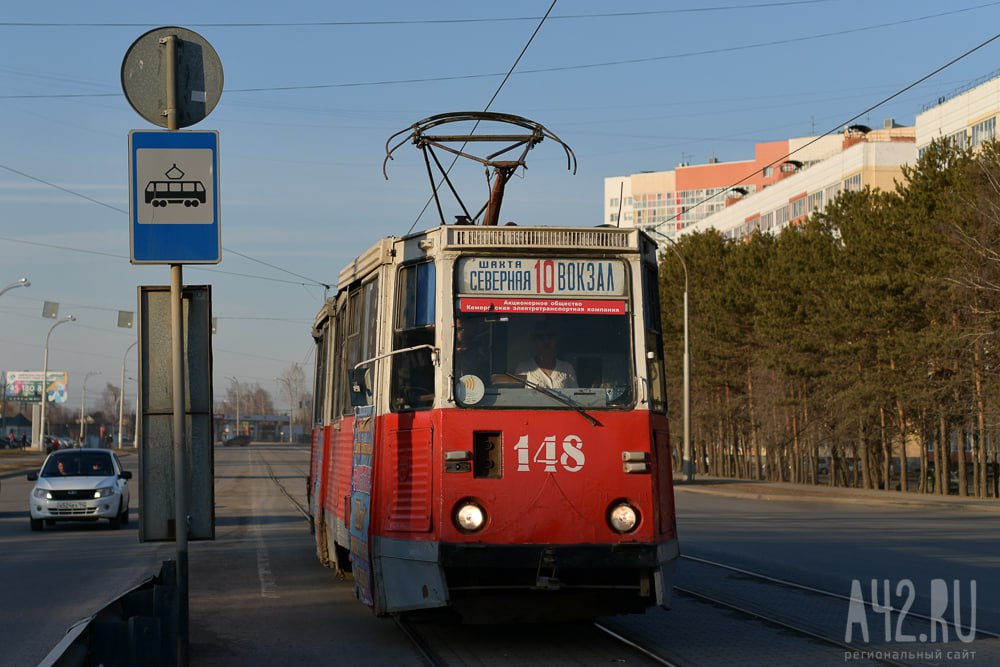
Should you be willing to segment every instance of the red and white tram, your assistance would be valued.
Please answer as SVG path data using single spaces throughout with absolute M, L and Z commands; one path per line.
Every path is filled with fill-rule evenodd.
M 310 494 L 319 556 L 325 563 L 352 571 L 358 596 L 381 615 L 448 605 L 468 614 L 480 609 L 526 612 L 551 603 L 552 614 L 628 612 L 667 602 L 677 545 L 658 305 L 655 243 L 636 229 L 449 226 L 378 243 L 340 274 L 337 296 L 329 300 L 316 320 L 317 361 Z M 544 367 L 547 353 L 558 357 L 548 377 Z
M 383 239 L 340 272 L 336 295 L 328 299 L 315 322 L 316 358 L 313 435 L 309 493 L 318 556 L 327 565 L 352 572 L 356 595 L 379 615 L 449 607 L 467 620 L 562 619 L 634 611 L 668 603 L 674 561 L 678 556 L 661 339 L 655 242 L 637 229 L 444 225 L 421 233 Z

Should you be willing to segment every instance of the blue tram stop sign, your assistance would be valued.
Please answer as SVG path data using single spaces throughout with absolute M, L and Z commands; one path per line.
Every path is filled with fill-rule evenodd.
M 206 264 L 221 262 L 221 234 L 219 214 L 218 131 L 146 131 L 134 130 L 129 133 L 130 197 L 130 240 L 132 264 Z

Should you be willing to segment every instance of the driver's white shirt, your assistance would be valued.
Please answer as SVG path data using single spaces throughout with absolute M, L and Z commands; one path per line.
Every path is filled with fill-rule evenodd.
M 527 381 L 547 388 L 574 388 L 579 385 L 572 365 L 561 360 L 556 360 L 555 367 L 549 372 L 542 370 L 536 361 L 532 358 L 520 362 L 516 367 L 515 374 L 525 376 Z

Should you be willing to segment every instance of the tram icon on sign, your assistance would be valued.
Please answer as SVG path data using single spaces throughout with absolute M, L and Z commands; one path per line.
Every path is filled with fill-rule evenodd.
M 175 163 L 164 174 L 168 180 L 160 181 L 149 181 L 145 188 L 145 202 L 155 207 L 164 207 L 170 204 L 182 204 L 187 207 L 195 207 L 206 203 L 206 191 L 204 185 L 201 181 L 183 180 L 185 173 Z

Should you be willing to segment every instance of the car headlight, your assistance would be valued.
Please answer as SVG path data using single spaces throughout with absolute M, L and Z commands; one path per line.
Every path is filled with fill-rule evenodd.
M 611 506 L 608 516 L 608 521 L 612 529 L 620 533 L 627 533 L 633 531 L 637 526 L 639 522 L 639 511 L 623 500 Z
M 40 498 L 51 499 L 51 492 L 45 489 L 41 488 L 33 488 L 33 497 Z
M 94 498 L 100 498 L 110 496 L 114 494 L 116 490 L 111 486 L 98 488 L 94 493 Z
M 457 527 L 464 532 L 475 532 L 481 529 L 485 525 L 486 517 L 486 512 L 480 505 L 473 501 L 469 500 L 463 500 L 457 504 L 453 517 L 454 522 Z

